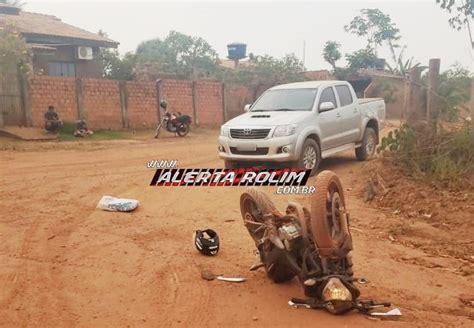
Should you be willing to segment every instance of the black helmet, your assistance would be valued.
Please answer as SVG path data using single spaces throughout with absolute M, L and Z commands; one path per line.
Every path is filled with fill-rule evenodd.
M 165 100 L 161 100 L 160 103 L 160 107 L 162 107 L 164 109 L 168 108 L 167 107 L 167 101 Z
M 219 238 L 216 232 L 210 229 L 202 230 L 196 230 L 194 234 L 194 243 L 197 250 L 202 253 L 209 256 L 218 254 L 219 248 Z

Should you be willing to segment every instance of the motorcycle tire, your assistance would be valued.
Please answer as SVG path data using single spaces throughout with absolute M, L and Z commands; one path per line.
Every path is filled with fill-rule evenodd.
M 260 253 L 260 257 L 265 268 L 268 277 L 277 284 L 291 280 L 296 275 L 282 251 L 272 244 L 270 245 L 264 245 L 260 244 L 260 240 L 263 238 L 264 230 L 259 231 L 255 231 L 258 227 L 258 223 L 264 223 L 264 215 L 277 212 L 278 211 L 273 203 L 266 193 L 250 187 L 245 193 L 241 195 L 240 202 L 241 213 L 245 225 L 256 246 Z M 252 221 L 256 223 L 256 225 L 250 224 L 246 221 Z
M 246 220 L 253 221 L 257 223 L 264 223 L 264 215 L 277 211 L 276 207 L 267 194 L 257 189 L 253 188 L 249 188 L 246 192 L 241 195 L 240 202 L 240 208 L 242 217 L 245 225 L 250 235 L 254 241 L 257 247 L 260 240 L 263 236 L 263 231 L 255 232 L 258 227 L 258 225 L 247 224 Z
M 190 129 L 189 125 L 187 124 L 182 124 L 176 127 L 176 131 L 178 135 L 178 136 L 183 137 L 187 135 L 189 133 Z
M 317 248 L 322 257 L 341 258 L 345 258 L 347 254 L 352 248 L 352 241 L 349 230 L 347 216 L 345 213 L 345 200 L 342 185 L 336 174 L 331 171 L 327 170 L 320 173 L 316 178 L 315 186 L 316 192 L 311 199 L 311 232 Z

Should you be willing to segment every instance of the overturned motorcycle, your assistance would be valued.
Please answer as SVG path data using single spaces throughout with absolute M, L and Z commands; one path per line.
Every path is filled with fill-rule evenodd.
M 373 301 L 359 299 L 360 292 L 355 286 L 356 281 L 364 284 L 364 280 L 355 279 L 353 273 L 352 251 L 353 247 L 349 226 L 349 215 L 346 211 L 345 200 L 341 182 L 333 171 L 323 171 L 316 178 L 316 192 L 311 199 L 311 210 L 295 202 L 288 203 L 285 213 L 279 212 L 268 196 L 264 192 L 251 188 L 240 196 L 240 208 L 244 223 L 258 250 L 259 263 L 253 266 L 251 271 L 263 266 L 269 278 L 278 283 L 285 282 L 297 276 L 309 300 L 290 299 L 289 304 L 296 307 L 300 306 L 315 309 L 324 309 L 333 314 L 340 314 L 355 310 L 365 314 L 396 316 L 401 314 L 398 309 L 383 313 L 373 313 L 371 310 L 382 307 L 390 307 L 390 303 L 377 303 Z

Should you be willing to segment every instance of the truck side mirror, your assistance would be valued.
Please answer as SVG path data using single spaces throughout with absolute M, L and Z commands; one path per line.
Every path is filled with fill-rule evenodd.
M 320 104 L 319 108 L 319 112 L 323 112 L 331 110 L 335 108 L 335 105 L 331 102 L 324 102 Z
M 249 112 L 252 104 L 246 104 L 244 107 L 244 111 L 247 112 Z

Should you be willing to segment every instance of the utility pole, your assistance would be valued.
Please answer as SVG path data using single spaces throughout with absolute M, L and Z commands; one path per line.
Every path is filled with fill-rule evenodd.
M 437 93 L 439 81 L 440 63 L 440 59 L 430 59 L 429 62 L 428 83 L 427 98 L 427 121 L 434 127 L 436 127 L 436 121 L 438 117 L 439 113 L 438 104 Z
M 418 67 L 414 67 L 410 69 L 409 78 L 407 82 L 407 88 L 406 95 L 407 93 L 406 108 L 406 112 L 407 114 L 406 119 L 408 124 L 413 124 L 420 120 L 425 113 L 422 114 L 419 102 L 420 93 L 421 77 L 421 72 Z

